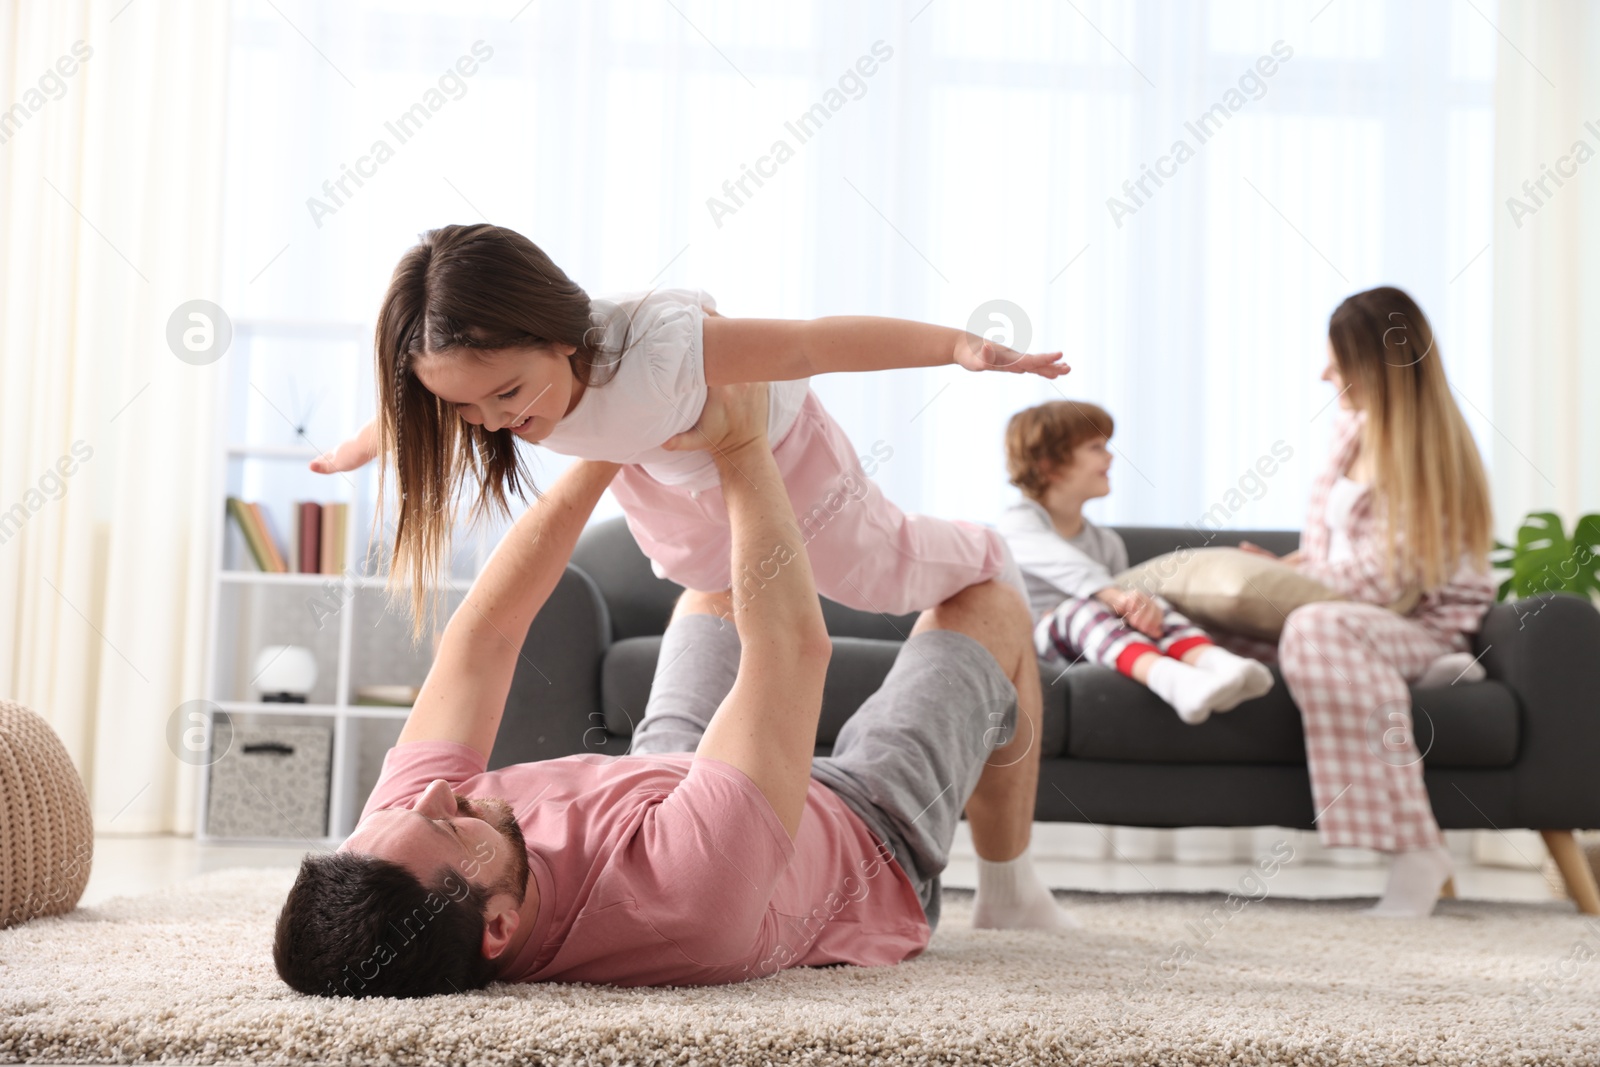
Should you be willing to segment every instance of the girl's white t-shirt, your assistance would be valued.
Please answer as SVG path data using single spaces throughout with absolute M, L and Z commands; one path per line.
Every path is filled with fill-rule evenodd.
M 707 395 L 703 342 L 704 311 L 716 309 L 713 297 L 700 289 L 659 289 L 592 300 L 591 322 L 603 332 L 599 358 L 614 360 L 627 340 L 613 376 L 605 365 L 598 368 L 601 384 L 587 388 L 577 404 L 539 444 L 555 452 L 582 458 L 642 466 L 646 473 L 664 484 L 697 491 L 719 482 L 710 451 L 672 452 L 659 447 L 664 440 L 696 425 Z M 793 427 L 809 388 L 808 379 L 772 382 L 769 406 L 769 438 L 774 448 Z

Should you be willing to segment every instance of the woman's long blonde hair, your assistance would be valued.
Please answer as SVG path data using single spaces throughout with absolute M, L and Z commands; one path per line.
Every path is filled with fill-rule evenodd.
M 481 224 L 431 229 L 400 258 L 382 302 L 376 326 L 375 359 L 381 463 L 377 516 L 381 522 L 391 462 L 398 489 L 389 589 L 392 596 L 409 586 L 416 635 L 434 618 L 460 496 L 468 482 L 477 487 L 471 512 L 473 522 L 489 514 L 509 515 L 508 497 L 525 498 L 533 482 L 509 429 L 494 431 L 465 422 L 451 405 L 430 393 L 414 375 L 414 360 L 423 354 L 475 358 L 503 348 L 561 342 L 577 349 L 569 358 L 573 376 L 588 386 L 604 384 L 614 374 L 624 345 L 600 358 L 589 296 L 527 238 L 505 227 Z
M 1492 539 L 1492 508 L 1486 475 L 1478 449 L 1451 392 L 1431 325 L 1411 296 L 1396 287 L 1380 287 L 1349 296 L 1330 316 L 1328 333 L 1338 372 L 1351 390 L 1353 404 L 1367 412 L 1361 446 L 1373 466 L 1373 487 L 1385 518 L 1391 558 L 1400 578 L 1431 590 L 1445 584 L 1464 561 L 1485 572 Z

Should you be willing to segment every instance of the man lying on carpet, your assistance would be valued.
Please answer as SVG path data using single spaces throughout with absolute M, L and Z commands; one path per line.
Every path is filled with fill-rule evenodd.
M 1014 591 L 991 580 L 922 614 L 883 685 L 842 728 L 831 758 L 813 758 L 830 646 L 799 527 L 766 439 L 768 388 L 757 385 L 712 390 L 697 428 L 672 439 L 674 447 L 714 449 L 731 526 L 737 590 L 718 595 L 684 593 L 663 639 L 648 707 L 625 757 L 584 754 L 485 771 L 527 628 L 553 589 L 616 465 L 580 461 L 515 523 L 446 627 L 433 667 L 355 831 L 337 852 L 307 855 L 278 920 L 273 958 L 284 981 L 304 994 L 418 996 L 479 988 L 494 980 L 662 985 L 732 983 L 800 965 L 897 963 L 923 952 L 939 917 L 939 878 L 964 807 L 981 864 L 974 925 L 1062 929 L 1074 926 L 1033 872 L 1027 851 L 1038 774 L 1041 697 L 1028 613 Z

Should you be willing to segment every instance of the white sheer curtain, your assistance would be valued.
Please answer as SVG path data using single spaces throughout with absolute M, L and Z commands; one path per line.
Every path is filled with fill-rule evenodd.
M 224 6 L 175 0 L 0 4 L 0 371 L 0 692 L 38 709 L 61 735 L 88 784 L 99 828 L 115 832 L 183 830 L 192 826 L 194 778 L 167 745 L 167 719 L 181 703 L 200 695 L 210 537 L 218 515 L 212 480 L 214 369 L 178 361 L 166 340 L 169 315 L 185 300 L 217 298 L 229 12 Z
M 700 285 L 731 315 L 799 317 L 869 312 L 966 326 L 989 300 L 1012 301 L 1031 323 L 1031 348 L 1063 348 L 1077 369 L 1060 384 L 933 370 L 818 379 L 815 386 L 864 451 L 879 440 L 894 451 L 878 478 L 906 508 L 989 521 L 1011 498 L 999 451 L 1004 420 L 1018 407 L 1064 394 L 1103 402 L 1117 418 L 1115 488 L 1098 517 L 1121 522 L 1297 527 L 1326 426 L 1321 370 L 1327 314 L 1348 293 L 1383 282 L 1407 286 L 1438 323 L 1447 360 L 1487 452 L 1493 452 L 1489 304 L 1495 9 L 1493 3 L 1227 2 L 1176 5 L 1054 2 L 751 5 L 653 0 L 579 5 L 239 2 L 235 49 L 227 285 L 240 316 L 369 321 L 397 255 L 432 225 L 486 219 L 526 232 L 594 294 L 653 285 Z M 388 128 L 475 45 L 493 54 L 447 86 L 423 128 L 401 144 Z M 1262 488 L 1246 472 L 1281 439 L 1296 456 Z M 1135 199 L 1123 189 L 1149 166 L 1176 172 Z M 323 192 L 368 155 L 370 176 Z M 1213 108 L 1204 142 L 1188 127 Z M 1163 162 L 1183 139 L 1193 158 Z M 337 209 L 312 219 L 311 196 Z M 1136 208 L 1114 219 L 1110 197 Z
M 1496 102 L 1499 130 L 1495 177 L 1495 268 L 1497 425 L 1508 446 L 1497 451 L 1493 472 L 1496 501 L 1510 525 L 1531 510 L 1557 510 L 1568 522 L 1600 507 L 1600 422 L 1593 410 L 1600 393 L 1600 215 L 1600 7 L 1577 0 L 1505 0 Z
M 1582 0 L 1504 0 L 1501 6 L 1496 111 L 1494 256 L 1495 434 L 1501 440 L 1490 469 L 1499 528 L 1509 534 L 1529 511 L 1556 511 L 1570 525 L 1579 515 L 1600 510 L 1600 421 L 1592 412 L 1600 387 L 1600 227 L 1600 69 L 1600 7 Z M 1543 855 L 1537 835 L 1518 831 L 1505 835 L 1483 834 L 1477 846 L 1480 857 L 1512 865 Z

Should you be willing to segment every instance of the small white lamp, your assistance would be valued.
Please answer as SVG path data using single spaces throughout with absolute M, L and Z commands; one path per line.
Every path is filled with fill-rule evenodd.
M 267 646 L 261 650 L 255 660 L 253 671 L 253 684 L 258 687 L 262 702 L 291 703 L 305 703 L 316 681 L 318 672 L 315 657 L 309 649 L 301 646 Z

